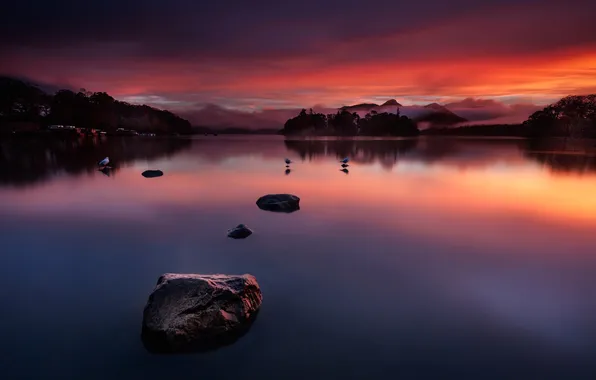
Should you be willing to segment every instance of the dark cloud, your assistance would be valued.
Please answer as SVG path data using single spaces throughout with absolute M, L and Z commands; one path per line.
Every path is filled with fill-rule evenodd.
M 511 93 L 545 93 L 544 89 L 535 85 L 545 77 L 529 80 L 525 87 L 516 82 L 517 61 L 531 66 L 534 58 L 553 59 L 573 51 L 592 52 L 596 50 L 596 1 L 572 0 L 565 3 L 555 0 L 452 0 L 430 0 L 425 2 L 310 0 L 287 2 L 273 0 L 210 2 L 183 0 L 162 1 L 154 0 L 135 1 L 9 0 L 0 13 L 0 74 L 27 76 L 40 81 L 109 92 L 117 96 L 156 97 L 152 101 L 173 106 L 214 103 L 231 107 L 249 108 L 253 105 L 287 108 L 316 103 L 335 105 L 357 101 L 355 97 L 396 96 L 478 96 L 477 84 L 492 81 L 487 66 L 508 68 L 507 77 L 512 85 L 485 94 L 500 95 Z M 559 80 L 551 86 L 556 95 L 573 93 L 592 84 L 583 80 L 594 67 L 587 64 L 565 73 L 550 71 L 545 75 L 557 74 Z M 376 76 L 381 68 L 388 72 Z
M 151 57 L 194 57 L 198 59 L 225 59 L 238 58 L 265 59 L 312 54 L 324 54 L 342 44 L 383 44 L 390 37 L 410 36 L 414 46 L 408 46 L 410 55 L 413 47 L 443 51 L 455 47 L 436 43 L 430 39 L 411 36 L 412 32 L 430 30 L 453 21 L 466 23 L 448 37 L 459 38 L 462 46 L 472 45 L 477 49 L 530 49 L 534 46 L 554 48 L 564 45 L 594 41 L 595 26 L 590 15 L 596 8 L 585 0 L 575 0 L 562 4 L 553 1 L 541 2 L 533 0 L 491 0 L 483 2 L 468 0 L 417 2 L 400 2 L 381 0 L 374 2 L 319 1 L 307 0 L 300 2 L 256 1 L 197 2 L 186 0 L 159 1 L 155 0 L 133 1 L 74 1 L 70 0 L 40 1 L 14 1 L 3 9 L 0 27 L 0 40 L 4 48 L 57 49 L 76 49 L 96 45 L 107 53 L 112 45 L 128 46 L 125 51 L 116 51 L 117 54 Z M 546 24 L 554 17 L 557 21 L 557 28 L 536 28 L 536 24 Z M 393 55 L 390 51 L 379 50 L 373 56 Z M 470 33 L 465 24 L 474 27 L 478 33 Z M 523 29 L 524 35 L 512 37 Z

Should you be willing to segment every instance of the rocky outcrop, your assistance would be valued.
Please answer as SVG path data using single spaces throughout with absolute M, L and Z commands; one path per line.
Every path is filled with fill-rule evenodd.
M 152 178 L 159 177 L 163 176 L 163 172 L 160 170 L 147 170 L 142 173 L 142 175 L 143 177 L 148 178 Z
M 254 276 L 247 274 L 239 276 L 227 275 L 174 274 L 169 273 L 161 276 L 158 280 L 157 285 L 150 296 L 144 310 L 142 329 L 142 339 L 145 346 L 150 352 L 161 353 L 169 353 L 210 350 L 233 342 L 246 333 L 256 316 L 262 301 L 262 295 L 258 284 Z
M 300 202 L 300 198 L 294 195 L 288 194 L 269 194 L 259 198 L 256 203 L 259 208 L 263 210 L 277 212 L 284 212 L 288 213 L 296 211 L 300 209 L 299 202 Z
M 244 224 L 239 224 L 238 226 L 232 229 L 228 230 L 228 237 L 236 239 L 243 239 L 249 236 L 254 232 Z

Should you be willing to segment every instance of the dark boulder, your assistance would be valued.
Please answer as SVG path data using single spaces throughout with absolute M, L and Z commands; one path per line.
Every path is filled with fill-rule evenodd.
M 142 173 L 142 175 L 143 177 L 148 178 L 152 178 L 159 177 L 163 176 L 164 173 L 160 170 L 147 170 Z
M 262 295 L 258 284 L 254 276 L 248 274 L 236 276 L 228 275 L 173 274 L 169 273 L 161 276 L 148 300 L 143 313 L 142 340 L 148 351 L 156 353 L 168 353 L 202 351 L 214 349 L 232 343 L 247 332 L 255 318 L 262 302 Z
M 288 194 L 269 194 L 259 198 L 256 203 L 259 208 L 263 210 L 277 212 L 284 212 L 288 213 L 296 211 L 300 209 L 299 202 L 300 202 L 300 198 L 294 195 Z

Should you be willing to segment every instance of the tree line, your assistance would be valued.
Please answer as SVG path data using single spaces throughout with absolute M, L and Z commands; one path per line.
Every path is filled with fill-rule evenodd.
M 495 124 L 464 126 L 453 128 L 432 128 L 422 131 L 426 135 L 487 136 L 514 136 L 532 138 L 565 137 L 586 138 L 596 138 L 596 94 L 581 96 L 574 95 L 565 97 L 553 104 L 547 106 L 529 116 L 527 120 L 519 124 Z
M 286 122 L 282 131 L 285 135 L 299 134 L 352 136 L 356 135 L 371 136 L 415 136 L 419 134 L 429 135 L 492 136 L 514 136 L 532 138 L 563 137 L 590 138 L 596 138 L 596 94 L 582 96 L 574 95 L 565 97 L 553 104 L 547 106 L 529 116 L 527 120 L 518 124 L 501 124 L 469 125 L 453 128 L 430 128 L 420 131 L 414 120 L 399 114 L 399 107 L 396 114 L 388 113 L 378 113 L 373 110 L 362 118 L 356 113 L 352 113 L 345 109 L 340 109 L 337 113 L 326 115 L 303 109 L 298 116 L 290 119 Z
M 541 110 L 534 113 L 523 124 L 527 131 L 529 137 L 541 137 L 546 136 L 596 138 L 596 94 L 582 96 L 568 96 L 563 98 L 556 103 L 550 105 Z
M 145 105 L 136 105 L 116 100 L 105 92 L 89 92 L 83 89 L 77 92 L 65 89 L 57 91 L 53 96 L 43 91 L 38 87 L 13 78 L 0 77 L 0 132 L 15 128 L 21 125 L 25 125 L 41 127 L 54 124 L 99 129 L 107 131 L 114 131 L 119 128 L 134 129 L 140 132 L 173 133 L 191 133 L 191 126 L 189 122 L 168 111 L 158 109 Z
M 399 107 L 396 114 L 390 113 L 378 113 L 374 110 L 368 113 L 362 118 L 356 113 L 352 113 L 347 110 L 340 110 L 334 114 L 329 114 L 315 113 L 312 109 L 308 112 L 304 109 L 295 117 L 290 119 L 284 124 L 283 133 L 287 135 L 301 134 L 326 135 L 351 136 L 361 135 L 366 136 L 417 136 L 420 132 L 415 121 L 399 113 Z

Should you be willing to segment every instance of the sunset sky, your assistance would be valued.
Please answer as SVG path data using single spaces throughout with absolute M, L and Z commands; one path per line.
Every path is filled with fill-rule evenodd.
M 105 91 L 119 99 L 187 112 L 212 104 L 241 111 L 315 106 L 333 107 L 367 101 L 380 102 L 393 98 L 406 105 L 459 102 L 466 97 L 466 102 L 490 99 L 500 104 L 546 104 L 566 95 L 596 93 L 596 2 L 585 0 L 556 1 L 552 0 L 466 0 L 411 2 L 387 1 L 248 1 L 202 2 L 186 0 L 102 1 L 30 0 L 4 5 L 0 27 L 0 72 L 59 87 Z

